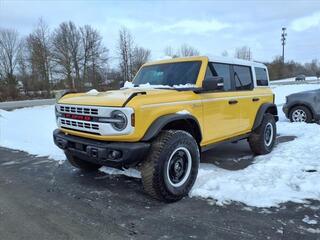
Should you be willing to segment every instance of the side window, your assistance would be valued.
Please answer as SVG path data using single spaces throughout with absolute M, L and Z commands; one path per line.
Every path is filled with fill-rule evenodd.
M 264 68 L 255 67 L 255 72 L 257 84 L 259 86 L 268 86 L 268 81 L 266 69 Z
M 220 83 L 219 86 L 221 86 L 221 89 L 224 89 L 222 90 L 227 91 L 232 90 L 230 74 L 230 65 L 226 64 L 214 63 L 209 63 L 211 67 L 213 76 L 216 76 L 223 77 L 223 83 Z
M 214 76 L 209 66 L 208 66 L 206 70 L 206 74 L 205 77 L 206 79 Z
M 251 72 L 251 68 L 247 66 L 241 66 L 235 65 L 233 66 L 234 72 L 234 78 L 236 90 L 251 90 L 253 87 L 253 82 Z

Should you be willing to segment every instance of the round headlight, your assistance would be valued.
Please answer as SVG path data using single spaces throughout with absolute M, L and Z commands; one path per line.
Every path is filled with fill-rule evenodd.
M 114 129 L 118 131 L 122 131 L 123 130 L 127 127 L 128 121 L 126 116 L 123 112 L 119 110 L 116 110 L 111 113 L 111 118 L 114 119 L 114 122 L 112 123 L 111 124 Z

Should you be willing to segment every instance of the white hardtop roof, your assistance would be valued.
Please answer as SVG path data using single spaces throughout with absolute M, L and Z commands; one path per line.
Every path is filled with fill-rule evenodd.
M 264 64 L 257 62 L 245 60 L 234 58 L 225 57 L 219 56 L 208 56 L 210 62 L 216 62 L 230 64 L 243 65 L 247 66 L 251 66 L 265 68 L 267 67 Z

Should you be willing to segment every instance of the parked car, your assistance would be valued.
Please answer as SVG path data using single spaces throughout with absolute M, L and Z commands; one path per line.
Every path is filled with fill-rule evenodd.
M 221 142 L 248 139 L 252 151 L 256 154 L 267 154 L 271 152 L 275 144 L 276 134 L 277 109 L 274 103 L 274 95 L 269 85 L 268 72 L 266 66 L 260 63 L 234 59 L 199 57 L 190 57 L 151 62 L 142 66 L 132 83 L 126 83 L 121 90 L 103 92 L 91 91 L 87 93 L 71 93 L 64 96 L 58 101 L 55 108 L 58 128 L 53 133 L 55 144 L 64 150 L 67 158 L 72 165 L 78 168 L 87 170 L 98 169 L 103 165 L 121 168 L 136 166 L 141 170 L 142 182 L 145 191 L 153 197 L 162 201 L 171 202 L 176 201 L 188 194 L 196 179 L 200 160 L 201 152 L 209 149 Z
M 306 80 L 306 76 L 303 74 L 299 74 L 299 75 L 295 77 L 295 81 L 305 81 Z
M 313 90 L 292 94 L 286 97 L 286 102 L 283 107 L 283 111 L 288 119 L 292 122 L 305 122 L 309 123 L 315 121 L 319 121 L 320 119 L 320 89 L 316 89 L 318 90 Z

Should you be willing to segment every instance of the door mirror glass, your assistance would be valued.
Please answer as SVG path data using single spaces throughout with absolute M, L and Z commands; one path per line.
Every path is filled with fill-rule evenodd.
M 208 77 L 205 79 L 204 80 L 202 84 L 202 87 L 204 91 L 210 91 L 219 90 L 217 89 L 221 88 L 221 82 L 223 85 L 223 77 L 213 76 L 212 77 Z

